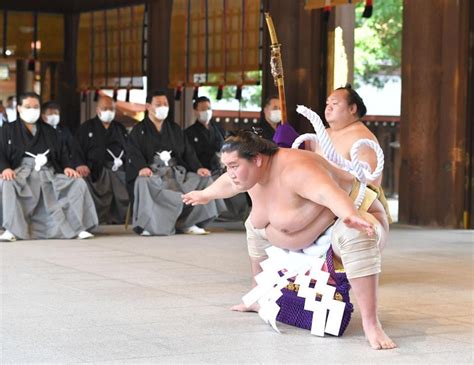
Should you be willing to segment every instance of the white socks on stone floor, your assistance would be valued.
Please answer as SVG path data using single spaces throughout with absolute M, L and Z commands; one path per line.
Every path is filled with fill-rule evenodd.
M 183 229 L 183 233 L 188 234 L 201 235 L 205 235 L 210 233 L 204 229 L 199 227 L 195 225 L 192 226 L 187 228 L 185 228 Z
M 77 238 L 82 240 L 85 239 L 89 239 L 95 236 L 87 231 L 82 231 L 78 234 Z
M 10 231 L 6 230 L 5 231 L 4 233 L 0 235 L 0 241 L 8 242 L 12 242 L 16 241 L 16 237 Z
M 187 228 L 182 229 L 183 233 L 187 234 L 200 235 L 205 235 L 210 233 L 204 229 L 194 225 Z M 7 230 L 2 234 L 0 236 L 0 241 L 12 242 L 16 241 L 16 237 L 9 231 Z M 87 231 L 82 231 L 78 234 L 77 239 L 81 239 L 81 240 L 93 238 L 95 236 Z M 141 236 L 151 236 L 150 232 L 144 230 L 141 234 Z

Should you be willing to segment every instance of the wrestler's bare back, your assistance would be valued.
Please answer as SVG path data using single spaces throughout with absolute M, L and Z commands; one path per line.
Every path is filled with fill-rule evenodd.
M 318 170 L 318 173 L 330 175 L 333 181 L 348 193 L 352 186 L 351 182 L 340 178 L 341 170 L 331 165 L 324 159 L 318 155 L 308 151 L 294 150 L 285 150 L 285 154 L 278 152 L 272 156 L 268 181 L 265 185 L 257 184 L 248 191 L 252 200 L 252 211 L 250 217 L 251 222 L 256 229 L 265 229 L 268 240 L 275 246 L 288 249 L 297 250 L 308 246 L 335 220 L 335 215 L 327 208 L 303 197 L 296 191 L 296 182 L 304 178 L 306 165 Z M 379 211 L 383 209 L 380 204 L 370 208 L 374 211 Z M 322 186 L 315 186 L 316 190 Z

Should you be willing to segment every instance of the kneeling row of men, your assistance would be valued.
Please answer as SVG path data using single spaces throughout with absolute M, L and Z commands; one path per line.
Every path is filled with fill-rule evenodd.
M 97 105 L 97 116 L 81 124 L 74 138 L 67 128 L 59 124 L 59 105 L 47 102 L 41 109 L 39 96 L 34 93 L 25 93 L 18 98 L 18 120 L 0 127 L 0 221 L 4 232 L 0 237 L 4 242 L 18 239 L 87 238 L 94 236 L 89 232 L 99 224 L 124 224 L 131 206 L 134 232 L 143 235 L 171 235 L 177 230 L 192 234 L 206 234 L 205 226 L 222 213 L 230 209 L 230 216 L 242 218 L 248 208 L 244 194 L 226 201 L 218 200 L 202 206 L 187 206 L 182 203 L 181 194 L 208 187 L 222 172 L 217 154 L 224 140 L 224 131 L 211 121 L 210 104 L 208 98 L 199 98 L 194 105 L 199 123 L 183 132 L 178 125 L 168 120 L 169 105 L 165 92 L 156 92 L 147 97 L 147 116 L 128 133 L 122 124 L 115 121 L 115 104 L 111 98 L 101 96 Z M 209 145 L 198 156 L 190 140 L 196 141 L 200 137 Z

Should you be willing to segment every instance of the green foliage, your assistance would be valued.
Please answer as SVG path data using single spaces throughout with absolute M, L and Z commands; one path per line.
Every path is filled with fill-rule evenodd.
M 242 98 L 240 104 L 240 109 L 245 110 L 251 108 L 260 108 L 261 102 L 262 89 L 261 85 L 244 85 L 242 92 Z M 224 87 L 222 100 L 232 101 L 235 100 L 237 86 L 228 85 Z M 216 99 L 218 88 L 217 86 L 205 86 L 202 87 L 205 94 L 209 95 L 212 104 L 214 104 L 218 101 Z M 246 78 L 249 80 L 261 80 L 261 71 L 251 71 L 246 73 Z M 208 76 L 210 81 L 215 81 L 220 80 L 220 77 L 215 77 L 212 74 Z
M 394 76 L 399 76 L 401 72 L 402 17 L 403 0 L 379 0 L 374 2 L 373 14 L 371 18 L 362 18 L 362 13 L 364 9 L 364 3 L 357 4 L 356 11 L 355 47 L 354 62 L 354 74 L 356 87 L 359 87 L 362 82 L 381 88 L 387 80 Z

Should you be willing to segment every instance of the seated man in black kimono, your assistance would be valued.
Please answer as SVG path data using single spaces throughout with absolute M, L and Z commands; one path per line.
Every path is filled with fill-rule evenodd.
M 125 222 L 129 201 L 126 185 L 124 164 L 126 164 L 125 147 L 128 136 L 126 129 L 122 124 L 114 120 L 115 116 L 115 102 L 107 96 L 101 96 L 98 101 L 96 109 L 97 115 L 80 126 L 76 134 L 78 149 L 77 157 L 78 161 L 76 170 L 86 179 L 96 207 L 100 224 L 121 224 Z
M 208 169 L 213 173 L 222 169 L 219 154 L 225 138 L 225 131 L 216 123 L 212 119 L 212 112 L 210 100 L 207 97 L 203 96 L 196 99 L 193 104 L 195 122 L 185 130 L 185 134 L 192 145 L 202 166 Z
M 60 137 L 65 146 L 67 150 L 70 161 L 74 168 L 76 167 L 75 165 L 76 161 L 75 154 L 77 152 L 77 148 L 75 139 L 68 127 L 61 123 L 60 108 L 59 104 L 53 101 L 49 101 L 42 104 L 41 109 L 41 120 L 56 129 L 56 131 Z
M 277 127 L 280 123 L 282 119 L 282 115 L 280 105 L 279 97 L 275 95 L 272 95 L 265 100 L 263 109 L 262 114 L 263 114 L 261 120 L 254 126 L 261 129 L 261 136 L 266 139 L 272 141 Z
M 193 105 L 195 121 L 195 123 L 186 129 L 185 133 L 190 143 L 193 147 L 201 164 L 211 171 L 213 179 L 216 180 L 225 170 L 220 160 L 220 151 L 227 133 L 212 118 L 212 112 L 210 100 L 207 97 L 203 96 L 196 99 Z M 220 220 L 242 220 L 247 216 L 249 209 L 249 205 L 244 192 L 228 199 L 224 200 L 227 210 L 218 215 Z
M 14 241 L 18 238 L 23 239 L 80 238 L 89 238 L 94 236 L 87 231 L 98 224 L 95 208 L 86 184 L 71 166 L 66 149 L 54 128 L 40 121 L 40 100 L 37 94 L 29 92 L 20 96 L 18 100 L 18 119 L 11 123 L 5 124 L 0 130 L 0 199 L 1 205 L 0 216 L 1 224 L 5 231 L 0 237 L 0 241 Z
M 135 231 L 143 235 L 169 235 L 174 234 L 176 229 L 188 234 L 204 234 L 208 233 L 203 227 L 218 216 L 219 212 L 225 209 L 222 201 L 213 202 L 199 207 L 183 206 L 181 195 L 190 191 L 203 189 L 213 182 L 209 169 L 202 167 L 193 148 L 178 125 L 167 119 L 169 108 L 168 100 L 164 92 L 159 91 L 147 96 L 147 115 L 143 121 L 134 126 L 128 141 L 128 150 L 127 181 L 129 185 L 129 192 L 133 191 L 134 198 L 133 209 L 133 226 Z

